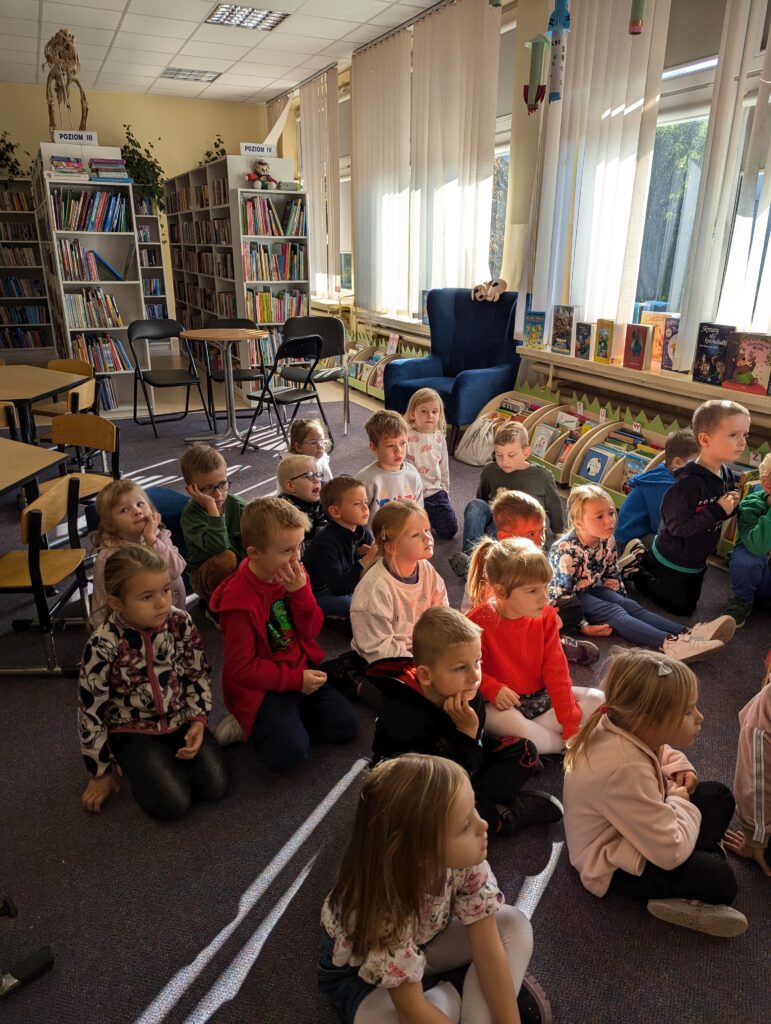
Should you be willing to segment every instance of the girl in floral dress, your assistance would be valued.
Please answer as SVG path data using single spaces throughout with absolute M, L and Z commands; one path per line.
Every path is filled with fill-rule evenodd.
M 532 926 L 520 911 L 507 906 L 486 860 L 488 827 L 475 810 L 473 791 L 466 772 L 456 763 L 435 756 L 407 754 L 378 764 L 367 777 L 357 808 L 352 836 L 341 862 L 336 886 L 324 902 L 321 919 L 325 932 L 319 963 L 319 988 L 330 998 L 343 1024 L 393 1024 L 406 1019 L 438 1024 L 463 1020 L 481 1024 L 551 1021 L 548 1002 L 532 979 L 522 984 L 532 948 Z

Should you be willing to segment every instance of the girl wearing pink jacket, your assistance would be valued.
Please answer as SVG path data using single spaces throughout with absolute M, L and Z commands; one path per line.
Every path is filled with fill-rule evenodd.
M 694 767 L 676 747 L 689 747 L 697 739 L 703 718 L 697 707 L 697 681 L 687 665 L 654 651 L 635 649 L 616 652 L 604 683 L 605 703 L 586 720 L 580 732 L 568 741 L 565 759 L 564 822 L 570 861 L 579 872 L 584 887 L 599 897 L 610 891 L 647 902 L 648 911 L 660 920 L 725 938 L 743 933 L 748 926 L 745 916 L 730 906 L 737 894 L 736 880 L 721 845 L 735 807 L 730 789 L 718 782 L 698 782 Z

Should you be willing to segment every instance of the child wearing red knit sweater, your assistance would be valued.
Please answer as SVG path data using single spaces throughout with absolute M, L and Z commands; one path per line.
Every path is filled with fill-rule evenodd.
M 556 610 L 548 603 L 547 590 L 552 574 L 546 554 L 530 541 L 520 537 L 499 541 L 485 538 L 474 548 L 470 577 L 478 582 L 480 591 L 494 595 L 471 609 L 467 616 L 482 629 L 482 681 L 480 689 L 488 703 L 486 729 L 494 735 L 515 735 L 532 740 L 542 754 L 561 753 L 568 739 L 577 733 L 582 723 L 603 701 L 602 690 L 572 686 L 567 661 L 561 647 Z

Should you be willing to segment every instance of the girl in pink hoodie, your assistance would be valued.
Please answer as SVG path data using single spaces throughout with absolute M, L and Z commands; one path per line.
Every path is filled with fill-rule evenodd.
M 697 707 L 697 681 L 692 671 L 683 663 L 651 650 L 635 649 L 616 652 L 604 683 L 605 703 L 587 719 L 579 733 L 568 742 L 565 758 L 564 823 L 570 859 L 586 889 L 600 897 L 611 891 L 647 902 L 649 913 L 662 920 L 717 936 L 734 936 L 746 931 L 747 919 L 730 906 L 736 896 L 736 880 L 721 845 L 735 808 L 731 791 L 719 782 L 698 782 L 694 767 L 674 746 L 690 747 L 697 738 L 703 718 Z

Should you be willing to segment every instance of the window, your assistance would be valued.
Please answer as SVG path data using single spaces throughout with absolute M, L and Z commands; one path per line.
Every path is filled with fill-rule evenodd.
M 491 280 L 500 277 L 502 265 L 506 212 L 509 168 L 509 152 L 508 147 L 505 152 L 496 153 L 494 161 L 493 188 L 489 257 L 489 270 Z
M 694 221 L 707 129 L 707 118 L 699 118 L 659 124 L 657 128 L 636 295 L 636 301 L 651 309 L 675 312 L 680 310 L 687 261 Z

